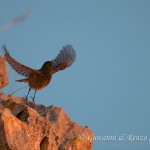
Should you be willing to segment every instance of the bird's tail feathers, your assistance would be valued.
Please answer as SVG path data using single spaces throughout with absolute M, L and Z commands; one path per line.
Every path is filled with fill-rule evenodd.
M 27 79 L 15 80 L 18 82 L 24 82 L 28 83 L 29 82 L 29 78 L 25 78 Z

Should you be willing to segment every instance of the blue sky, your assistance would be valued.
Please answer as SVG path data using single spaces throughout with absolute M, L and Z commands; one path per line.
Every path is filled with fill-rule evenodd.
M 45 105 L 54 105 L 64 108 L 67 113 L 74 121 L 81 125 L 86 125 L 90 127 L 96 136 L 111 135 L 115 135 L 119 136 L 124 134 L 128 135 L 147 136 L 150 138 L 150 123 L 149 119 L 150 109 L 150 45 L 150 1 L 146 0 L 89 0 L 75 1 L 65 0 L 61 1 L 57 0 L 33 1 L 21 1 L 17 0 L 13 1 L 6 1 L 2 0 L 0 8 L 0 26 L 13 18 L 19 16 L 25 12 L 28 8 L 31 9 L 31 14 L 27 20 L 7 30 L 0 33 L 0 45 L 5 44 L 9 50 L 11 55 L 19 61 L 26 65 L 36 69 L 39 69 L 45 61 L 54 59 L 63 46 L 71 43 L 76 50 L 77 58 L 74 64 L 69 68 L 54 75 L 50 84 L 42 90 L 37 92 L 36 99 L 37 103 Z M 148 149 L 150 146 L 150 141 L 132 141 L 127 140 L 123 142 L 118 140 L 114 141 L 100 141 L 96 140 L 94 144 L 93 150 L 106 149 L 142 149 Z M 15 80 L 25 78 L 18 75 L 13 71 L 11 74 L 10 83 L 8 87 L 4 89 L 4 92 L 9 93 L 25 85 L 21 83 L 16 83 Z M 28 88 L 26 88 L 14 95 L 23 97 L 27 94 Z

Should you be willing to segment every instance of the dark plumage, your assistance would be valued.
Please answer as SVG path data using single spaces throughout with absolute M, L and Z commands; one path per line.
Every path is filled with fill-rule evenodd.
M 27 95 L 26 98 L 27 100 L 30 90 L 32 89 L 36 90 L 35 91 L 33 99 L 34 102 L 35 95 L 37 90 L 39 90 L 43 88 L 49 84 L 51 80 L 52 75 L 58 71 L 61 70 L 63 70 L 68 67 L 71 66 L 74 61 L 75 61 L 76 55 L 75 51 L 71 45 L 67 45 L 64 47 L 63 48 L 55 59 L 51 61 L 46 61 L 39 70 L 36 70 L 26 66 L 17 61 L 13 58 L 10 55 L 4 44 L 2 48 L 3 49 L 4 55 L 4 56 L 7 61 L 16 72 L 28 78 L 23 79 L 19 80 L 15 80 L 19 82 L 24 82 L 28 83 L 29 87 L 29 90 Z

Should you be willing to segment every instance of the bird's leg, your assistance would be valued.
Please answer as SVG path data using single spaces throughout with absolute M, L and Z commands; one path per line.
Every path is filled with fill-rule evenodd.
M 34 97 L 32 99 L 33 102 L 36 102 L 34 101 L 35 97 L 36 91 L 35 89 Z
M 26 101 L 28 98 L 28 96 L 31 90 L 31 88 L 29 88 L 27 95 L 26 97 L 25 95 Z

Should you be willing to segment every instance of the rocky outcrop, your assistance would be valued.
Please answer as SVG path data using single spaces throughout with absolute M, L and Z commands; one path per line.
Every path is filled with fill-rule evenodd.
M 23 98 L 16 97 L 11 95 L 7 95 L 1 92 L 0 95 L 0 150 L 91 150 L 92 148 L 93 141 L 87 138 L 93 136 L 93 132 L 87 127 L 81 126 L 71 120 L 69 116 L 65 113 L 64 109 L 59 107 L 39 105 L 26 100 Z M 78 111 L 77 114 L 78 116 Z
M 2 88 L 8 84 L 7 71 L 6 62 L 4 58 L 5 57 L 0 56 L 0 88 Z

